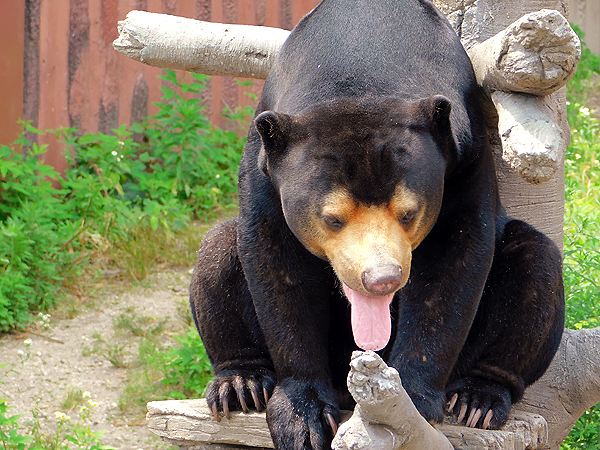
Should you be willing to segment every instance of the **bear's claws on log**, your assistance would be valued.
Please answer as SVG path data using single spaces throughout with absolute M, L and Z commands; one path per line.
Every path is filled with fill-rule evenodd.
M 465 424 L 466 427 L 476 428 L 483 415 L 482 423 L 480 428 L 484 429 L 488 429 L 494 416 L 493 410 L 491 409 L 491 405 L 485 404 L 484 405 L 472 406 L 467 418 L 468 404 L 463 402 L 458 413 L 457 420 L 460 425 L 467 417 Z M 446 409 L 449 413 L 454 415 L 454 409 L 459 398 L 458 393 L 455 393 L 452 397 L 447 405 Z
M 228 419 L 231 419 L 231 411 L 240 410 L 247 414 L 252 408 L 259 412 L 263 411 L 269 399 L 269 388 L 274 385 L 274 380 L 268 376 L 257 376 L 253 374 L 237 372 L 219 376 L 210 383 L 207 392 L 207 402 L 212 414 L 217 422 L 221 420 L 220 413 Z

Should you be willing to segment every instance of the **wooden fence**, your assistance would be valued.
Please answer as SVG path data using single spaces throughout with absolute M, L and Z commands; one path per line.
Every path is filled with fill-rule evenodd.
M 117 36 L 117 21 L 124 19 L 128 11 L 135 9 L 166 13 L 217 22 L 265 25 L 290 29 L 320 0 L 10 0 L 3 3 L 3 10 L 0 16 L 0 42 L 2 46 L 0 64 L 0 144 L 12 142 L 20 129 L 16 121 L 22 117 L 42 129 L 74 126 L 85 132 L 107 132 L 122 124 L 130 124 L 156 111 L 153 102 L 160 99 L 162 81 L 157 78 L 162 71 L 128 59 L 114 50 L 111 43 Z M 214 76 L 204 97 L 211 120 L 217 125 L 229 126 L 220 115 L 224 107 L 250 104 L 250 99 L 242 93 L 249 88 L 242 88 L 230 78 Z M 593 50 L 600 53 L 600 0 L 569 0 L 572 21 L 581 25 L 587 33 L 586 41 Z M 65 167 L 61 146 L 49 136 L 42 141 L 50 146 L 46 160 L 60 170 Z M 261 90 L 262 83 L 256 80 L 252 89 L 256 94 Z
M 3 6 L 3 13 L 0 17 L 0 42 L 4 42 L 0 68 L 0 100 L 3 105 L 0 109 L 0 143 L 10 143 L 17 135 L 19 128 L 16 122 L 22 117 L 41 129 L 73 126 L 85 132 L 108 132 L 122 124 L 130 124 L 156 112 L 153 102 L 160 99 L 162 81 L 156 77 L 163 71 L 129 59 L 115 51 L 111 44 L 117 36 L 117 22 L 134 9 L 178 15 L 207 21 L 274 26 L 289 29 L 317 4 L 319 0 L 11 0 Z M 253 88 L 241 87 L 230 77 L 212 77 L 209 89 L 204 96 L 209 115 L 214 124 L 227 127 L 227 123 L 220 115 L 224 107 L 244 106 L 252 102 L 243 92 L 249 90 L 259 93 L 263 83 L 255 81 Z M 45 137 L 43 143 L 50 145 L 46 161 L 61 170 L 66 166 L 61 147 L 52 137 Z
M 586 34 L 585 41 L 589 48 L 596 54 L 600 54 L 600 0 L 569 0 L 569 18 L 572 23 L 579 25 Z

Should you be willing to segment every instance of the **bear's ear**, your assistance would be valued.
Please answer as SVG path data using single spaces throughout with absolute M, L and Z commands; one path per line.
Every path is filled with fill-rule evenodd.
M 265 111 L 257 116 L 254 121 L 255 127 L 261 139 L 261 147 L 258 158 L 258 166 L 265 174 L 269 175 L 269 168 L 284 152 L 288 145 L 289 135 L 293 118 L 283 113 L 277 113 L 273 111 Z
M 450 115 L 451 115 L 452 105 L 449 99 L 441 95 L 436 95 L 422 99 L 419 106 L 427 119 L 429 128 L 434 139 L 448 160 L 456 158 L 457 150 L 456 143 L 452 129 Z

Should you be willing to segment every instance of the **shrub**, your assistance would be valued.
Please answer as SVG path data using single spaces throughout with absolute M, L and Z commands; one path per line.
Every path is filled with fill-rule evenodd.
M 69 291 L 76 292 L 78 280 L 93 266 L 116 266 L 135 280 L 143 280 L 151 267 L 174 248 L 175 233 L 184 229 L 192 218 L 206 218 L 219 209 L 235 207 L 237 187 L 237 169 L 245 140 L 234 132 L 212 127 L 202 113 L 203 107 L 197 96 L 203 88 L 207 77 L 195 74 L 191 83 L 179 81 L 172 71 L 163 77 L 174 87 L 165 89 L 158 114 L 128 129 L 123 125 L 110 135 L 99 133 L 80 136 L 72 129 L 42 132 L 25 123 L 24 129 L 38 134 L 55 133 L 64 139 L 69 167 L 63 177 L 40 160 L 47 148 L 29 142 L 22 136 L 11 146 L 0 146 L 0 331 L 25 327 L 31 311 L 43 311 L 55 306 L 58 298 Z M 231 113 L 234 119 L 245 120 L 248 110 Z M 138 143 L 133 133 L 144 138 Z

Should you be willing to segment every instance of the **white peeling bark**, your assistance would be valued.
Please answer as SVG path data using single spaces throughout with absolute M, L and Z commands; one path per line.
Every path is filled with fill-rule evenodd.
M 544 9 L 525 15 L 492 37 L 469 48 L 468 52 L 479 84 L 491 91 L 501 91 L 518 92 L 535 95 L 548 95 L 563 87 L 574 74 L 581 55 L 581 46 L 580 41 L 568 22 L 558 11 Z
M 143 11 L 130 11 L 125 20 L 118 23 L 119 36 L 113 43 L 114 48 L 128 57 L 152 66 L 170 69 L 177 69 L 210 75 L 227 75 L 262 79 L 266 78 L 279 51 L 290 31 L 277 28 L 212 23 L 163 14 L 151 13 Z
M 403 387 L 397 370 L 389 367 L 375 352 L 354 352 L 350 366 L 350 372 L 348 376 L 348 387 L 357 404 L 351 418 L 341 426 L 332 443 L 332 449 L 337 450 L 454 450 L 453 446 L 443 433 L 432 426 L 421 416 Z

